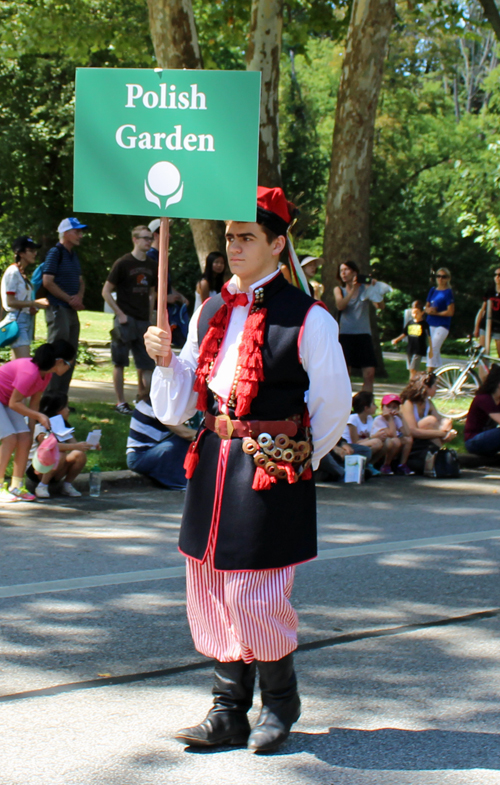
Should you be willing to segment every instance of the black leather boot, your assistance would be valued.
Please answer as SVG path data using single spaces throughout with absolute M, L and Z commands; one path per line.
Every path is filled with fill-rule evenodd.
M 290 654 L 280 660 L 272 662 L 258 662 L 262 700 L 262 709 L 257 723 L 251 732 L 248 743 L 248 747 L 252 752 L 261 753 L 274 751 L 287 739 L 292 725 L 300 717 L 300 700 L 297 690 L 297 680 L 293 665 L 293 655 Z
M 226 744 L 238 746 L 246 746 L 250 730 L 247 714 L 252 704 L 256 667 L 254 662 L 247 664 L 240 660 L 226 663 L 217 662 L 214 671 L 214 684 L 212 692 L 214 696 L 213 706 L 205 719 L 199 725 L 179 730 L 174 737 L 182 743 L 193 746 L 213 746 Z

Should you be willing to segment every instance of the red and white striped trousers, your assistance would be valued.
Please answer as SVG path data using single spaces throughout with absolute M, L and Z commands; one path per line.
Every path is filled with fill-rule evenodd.
M 242 659 L 248 664 L 254 660 L 265 661 L 279 660 L 297 648 L 298 617 L 290 602 L 295 572 L 294 566 L 277 569 L 242 572 L 226 571 L 215 571 L 213 561 L 213 549 L 211 545 L 204 564 L 188 558 L 186 567 L 187 589 L 187 615 L 195 647 L 201 653 L 222 662 L 234 661 Z

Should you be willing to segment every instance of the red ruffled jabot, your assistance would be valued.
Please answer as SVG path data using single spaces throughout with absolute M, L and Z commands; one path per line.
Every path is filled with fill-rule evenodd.
M 259 382 L 264 381 L 263 365 L 261 349 L 264 342 L 265 323 L 268 309 L 260 308 L 248 314 L 238 352 L 237 368 L 229 404 L 235 403 L 235 416 L 239 417 L 248 414 L 253 400 L 257 395 Z M 207 409 L 208 401 L 207 388 L 210 372 L 214 364 L 227 328 L 232 308 L 238 305 L 244 305 L 249 301 L 245 294 L 230 295 L 225 284 L 221 292 L 224 303 L 209 321 L 209 328 L 200 346 L 198 365 L 195 375 L 194 389 L 198 394 L 197 409 L 203 411 Z

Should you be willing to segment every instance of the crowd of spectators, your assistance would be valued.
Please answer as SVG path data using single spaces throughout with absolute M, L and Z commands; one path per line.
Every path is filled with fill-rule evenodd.
M 84 468 L 90 444 L 76 441 L 69 429 L 68 395 L 79 338 L 79 311 L 83 309 L 84 281 L 76 251 L 87 227 L 76 218 L 66 218 L 58 225 L 59 241 L 49 252 L 31 280 L 27 268 L 35 263 L 39 245 L 26 234 L 13 243 L 14 261 L 5 271 L 0 285 L 5 324 L 17 323 L 16 339 L 11 342 L 12 360 L 0 368 L 0 502 L 50 498 L 50 482 L 60 481 L 64 495 L 80 496 L 72 483 Z M 361 368 L 363 389 L 353 396 L 352 412 L 340 442 L 322 460 L 316 476 L 323 480 L 344 478 L 346 457 L 360 455 L 366 463 L 366 477 L 397 474 L 404 476 L 423 471 L 424 457 L 449 443 L 458 435 L 450 418 L 441 416 L 433 402 L 438 385 L 434 371 L 441 363 L 441 348 L 448 334 L 455 307 L 449 269 L 440 268 L 425 301 L 414 300 L 401 334 L 391 343 L 407 342 L 407 365 L 411 379 L 400 394 L 393 392 L 382 396 L 378 413 L 372 388 L 377 364 L 373 341 L 370 303 L 382 310 L 389 286 L 361 275 L 355 262 L 347 261 L 339 265 L 339 285 L 333 290 L 339 314 L 339 336 L 348 368 Z M 153 362 L 144 349 L 144 333 L 153 322 L 158 271 L 159 219 L 132 229 L 132 250 L 114 262 L 102 289 L 103 300 L 114 314 L 111 348 L 117 413 L 132 417 L 125 452 L 128 467 L 166 488 L 180 490 L 187 486 L 183 464 L 190 443 L 196 438 L 197 421 L 169 428 L 156 420 L 149 397 Z M 474 398 L 465 427 L 465 446 L 469 452 L 488 457 L 500 453 L 500 366 L 494 366 Z M 194 293 L 195 309 L 220 291 L 229 274 L 224 256 L 217 250 L 207 256 L 205 269 Z M 60 415 L 68 428 L 65 438 L 59 438 L 58 462 L 45 471 L 32 460 L 37 448 L 50 432 L 50 418 Z M 484 345 L 487 302 L 493 303 L 492 337 L 500 347 L 500 268 L 495 271 L 494 288 L 487 292 L 475 323 L 474 333 Z M 178 329 L 177 346 L 182 346 L 186 337 L 188 299 L 174 288 L 169 276 L 167 301 L 173 330 Z M 306 255 L 301 262 L 312 296 L 319 300 L 324 290 L 315 277 L 323 258 Z M 139 379 L 134 409 L 125 399 L 123 378 L 132 351 Z M 45 312 L 49 340 L 30 356 L 34 318 L 38 309 Z M 36 486 L 35 495 L 28 493 L 24 483 L 25 471 Z M 9 458 L 14 458 L 11 483 L 4 481 Z M 425 357 L 427 372 L 420 373 L 420 363 Z M 44 287 L 36 285 L 37 271 Z

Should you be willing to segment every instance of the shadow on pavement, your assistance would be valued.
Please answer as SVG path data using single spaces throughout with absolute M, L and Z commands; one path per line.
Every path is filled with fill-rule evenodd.
M 423 730 L 417 731 L 386 728 L 371 731 L 333 727 L 326 733 L 315 734 L 311 733 L 292 732 L 286 748 L 279 755 L 293 755 L 303 752 L 315 755 L 320 760 L 334 767 L 375 770 L 427 771 L 442 770 L 500 769 L 500 735 L 487 733 L 434 730 Z

